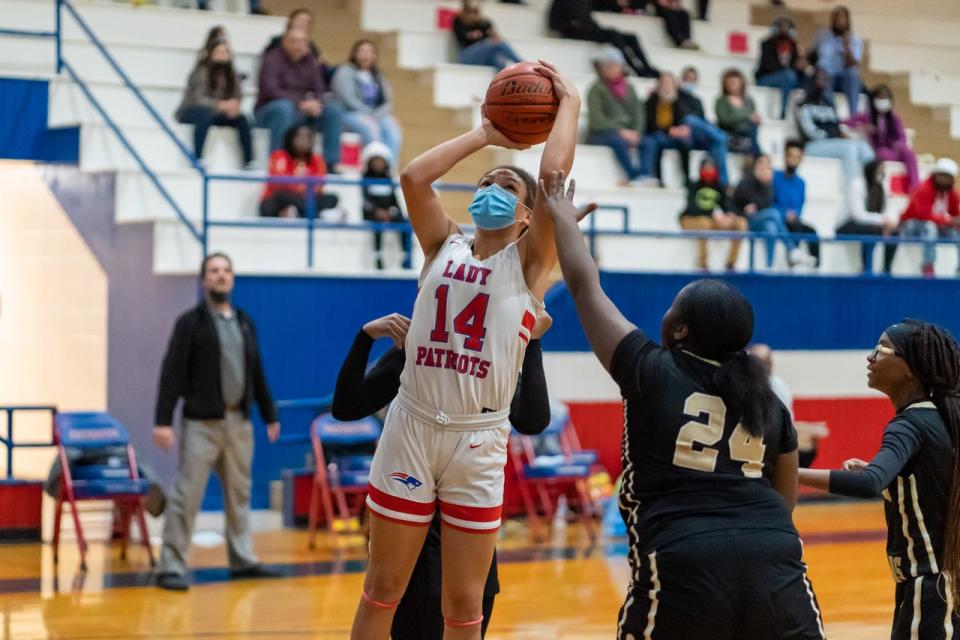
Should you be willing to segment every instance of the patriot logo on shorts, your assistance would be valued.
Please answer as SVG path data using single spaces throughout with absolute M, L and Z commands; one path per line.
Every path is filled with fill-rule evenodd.
M 421 486 L 422 482 L 413 476 L 400 472 L 395 472 L 388 475 L 393 479 L 403 484 L 411 491 Z

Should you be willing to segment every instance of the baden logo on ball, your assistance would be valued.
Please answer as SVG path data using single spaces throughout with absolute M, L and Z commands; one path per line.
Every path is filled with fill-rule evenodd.
M 485 115 L 499 131 L 515 142 L 527 144 L 538 144 L 546 140 L 552 128 L 559 106 L 559 101 L 554 91 L 551 80 L 535 71 L 536 64 L 529 62 L 520 62 L 504 69 L 495 76 L 488 87 L 485 99 Z

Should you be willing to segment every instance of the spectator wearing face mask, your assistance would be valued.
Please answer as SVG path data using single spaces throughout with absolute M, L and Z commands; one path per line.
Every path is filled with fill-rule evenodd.
M 392 156 L 389 147 L 377 141 L 365 146 L 361 155 L 361 165 L 364 169 L 363 202 L 363 218 L 368 221 L 382 223 L 399 223 L 407 221 L 401 209 L 391 177 Z M 404 253 L 402 268 L 408 269 L 411 265 L 411 235 L 409 230 L 399 232 Z M 384 267 L 382 251 L 382 241 L 383 231 L 375 230 L 373 234 L 376 268 L 381 271 Z
M 896 234 L 898 226 L 896 216 L 886 214 L 886 194 L 884 188 L 884 171 L 882 162 L 875 160 L 865 165 L 863 177 L 851 182 L 848 188 L 836 232 L 836 236 L 888 236 Z M 863 273 L 869 274 L 873 272 L 873 256 L 876 243 L 864 241 L 861 245 L 861 264 Z M 889 274 L 895 254 L 896 244 L 885 244 L 883 273 Z
M 775 19 L 771 28 L 772 34 L 762 42 L 759 64 L 755 74 L 756 83 L 760 86 L 776 88 L 781 90 L 781 106 L 780 119 L 786 119 L 791 92 L 802 85 L 807 64 L 806 58 L 800 54 L 796 39 L 796 26 L 793 20 L 787 16 L 781 16 Z
M 692 66 L 686 66 L 681 73 L 681 83 L 679 93 L 679 99 L 684 108 L 683 124 L 688 126 L 691 131 L 691 148 L 711 152 L 711 157 L 720 174 L 720 181 L 725 186 L 729 184 L 726 162 L 726 153 L 729 148 L 729 136 L 724 130 L 710 122 L 706 118 L 703 104 L 698 96 L 699 76 L 698 70 Z M 681 155 L 686 176 L 689 165 L 688 151 L 681 148 Z
M 859 97 L 863 86 L 859 68 L 863 53 L 863 41 L 852 29 L 849 9 L 844 6 L 837 6 L 830 13 L 830 29 L 822 29 L 817 33 L 813 46 L 812 56 L 815 56 L 817 68 L 825 72 L 830 80 L 826 87 L 827 95 L 832 99 L 833 91 L 842 91 L 846 96 L 850 114 L 858 112 Z
M 859 129 L 866 134 L 878 159 L 885 161 L 901 161 L 906 167 L 910 193 L 919 186 L 919 176 L 917 156 L 909 146 L 901 118 L 893 110 L 893 93 L 887 85 L 881 83 L 870 93 L 869 108 L 865 111 L 855 115 L 845 121 L 848 126 Z
M 805 181 L 798 173 L 798 169 L 803 159 L 804 148 L 803 143 L 798 140 L 788 140 L 785 145 L 784 159 L 786 168 L 774 172 L 773 181 L 773 192 L 774 206 L 782 215 L 787 228 L 791 233 L 809 235 L 817 235 L 816 229 L 802 221 L 803 210 L 805 205 Z M 820 256 L 820 244 L 815 240 L 811 240 L 807 243 L 814 267 L 819 266 Z
M 746 92 L 746 81 L 742 73 L 736 69 L 729 69 L 722 76 L 722 95 L 716 99 L 715 110 L 718 126 L 730 135 L 728 146 L 733 151 L 755 156 L 759 155 L 758 128 L 762 121 L 752 98 Z
M 824 157 L 837 159 L 842 162 L 844 177 L 847 184 L 861 175 L 863 166 L 875 158 L 873 150 L 866 141 L 847 138 L 841 130 L 839 117 L 831 99 L 825 92 L 830 79 L 824 71 L 817 70 L 802 102 L 797 109 L 797 123 L 799 131 L 806 144 L 806 154 L 811 157 Z
M 780 237 L 788 252 L 788 262 L 791 267 L 801 265 L 812 265 L 813 260 L 799 249 L 797 242 L 790 237 L 783 216 L 774 206 L 773 193 L 773 171 L 771 159 L 766 155 L 761 155 L 755 160 L 752 172 L 745 176 L 737 186 L 732 200 L 737 213 L 746 217 L 751 231 Z M 769 237 L 765 239 L 767 263 L 768 268 L 773 267 L 777 237 Z
M 732 203 L 719 180 L 719 172 L 710 158 L 704 158 L 701 164 L 698 181 L 691 183 L 688 187 L 686 206 L 680 216 L 680 225 L 684 230 L 699 231 L 746 231 L 748 227 L 747 219 L 733 212 Z M 698 242 L 697 268 L 703 271 L 708 270 L 708 240 L 702 237 Z M 739 255 L 741 240 L 731 240 L 725 268 L 729 271 L 734 270 Z
M 933 277 L 936 257 L 936 246 L 935 241 L 939 238 L 957 239 L 960 222 L 960 195 L 955 188 L 955 182 L 958 171 L 957 163 L 950 158 L 941 158 L 937 162 L 931 175 L 911 196 L 907 207 L 900 217 L 900 238 L 920 238 L 929 242 L 923 245 L 922 272 L 925 277 Z
M 644 128 L 644 104 L 626 78 L 623 57 L 620 51 L 608 45 L 595 57 L 594 64 L 598 78 L 587 92 L 588 144 L 602 145 L 611 148 L 626 176 L 627 182 L 640 178 L 640 165 L 634 158 L 640 145 L 641 133 Z
M 241 109 L 241 81 L 233 66 L 233 56 L 227 40 L 220 35 L 207 43 L 189 77 L 182 101 L 175 115 L 177 122 L 194 125 L 194 154 L 199 160 L 202 156 L 203 148 L 211 126 L 228 126 L 236 129 L 242 152 L 244 169 L 253 169 L 253 154 L 250 121 Z

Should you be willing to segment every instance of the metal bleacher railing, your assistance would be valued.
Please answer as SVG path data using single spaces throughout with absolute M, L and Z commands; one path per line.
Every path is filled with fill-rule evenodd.
M 190 233 L 201 245 L 203 253 L 207 253 L 211 227 L 234 227 L 304 229 L 306 238 L 306 267 L 314 266 L 314 229 L 351 230 L 359 232 L 411 230 L 409 223 L 382 223 L 370 222 L 352 223 L 323 221 L 317 217 L 315 187 L 325 185 L 353 186 L 359 188 L 372 181 L 331 176 L 321 178 L 266 176 L 254 174 L 211 174 L 180 139 L 122 68 L 84 19 L 70 0 L 55 0 L 55 27 L 54 31 L 0 29 L 0 36 L 47 38 L 55 40 L 57 73 L 65 72 L 78 87 L 105 123 Z M 156 173 L 99 101 L 63 51 L 63 28 L 64 14 L 75 22 L 82 34 L 99 52 L 128 89 L 201 178 L 201 217 L 198 224 L 187 215 Z M 600 203 L 600 209 L 622 213 L 623 224 L 617 228 L 598 228 L 595 215 L 581 225 L 595 257 L 598 239 L 605 236 L 694 241 L 703 238 L 718 240 L 739 239 L 747 241 L 749 250 L 748 271 L 755 272 L 757 257 L 756 243 L 771 239 L 817 240 L 823 244 L 869 243 L 874 244 L 944 244 L 957 246 L 957 239 L 928 240 L 893 236 L 840 236 L 834 238 L 795 234 L 785 235 L 750 232 L 677 231 L 651 231 L 630 229 L 629 208 L 621 204 Z M 298 220 L 274 219 L 212 218 L 210 214 L 210 186 L 212 182 L 250 182 L 307 185 L 306 217 Z M 476 185 L 468 184 L 436 183 L 438 190 L 473 191 Z

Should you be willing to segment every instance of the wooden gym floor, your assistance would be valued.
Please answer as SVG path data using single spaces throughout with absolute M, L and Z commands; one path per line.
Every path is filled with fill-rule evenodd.
M 54 572 L 49 545 L 29 544 L 0 546 L 0 637 L 4 640 L 123 638 L 230 638 L 273 639 L 346 637 L 361 583 L 364 564 L 362 540 L 341 540 L 335 550 L 326 541 L 315 551 L 308 551 L 304 532 L 279 530 L 255 534 L 256 548 L 261 559 L 287 576 L 276 580 L 229 581 L 223 544 L 193 549 L 194 586 L 187 594 L 166 592 L 153 587 L 144 550 L 132 548 L 128 562 L 119 560 L 119 548 L 93 543 L 88 560 L 90 571 L 81 576 L 75 543 L 69 540 L 62 547 L 59 571 Z M 581 531 L 573 525 L 540 548 L 528 545 L 523 524 L 507 523 L 501 548 L 500 580 L 503 592 L 498 596 L 488 639 L 585 640 L 613 638 L 617 615 L 628 574 L 623 545 L 603 544 L 589 551 Z M 884 553 L 884 526 L 880 502 L 807 504 L 797 509 L 796 522 L 805 541 L 806 558 L 831 640 L 861 640 L 888 637 L 894 588 Z

